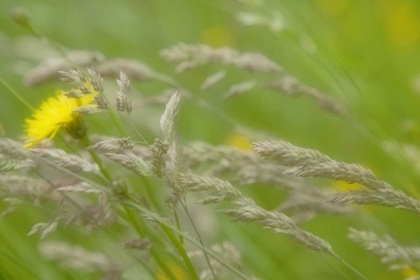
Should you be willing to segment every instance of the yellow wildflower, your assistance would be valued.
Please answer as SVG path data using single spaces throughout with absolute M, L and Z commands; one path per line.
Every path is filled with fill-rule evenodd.
M 52 139 L 61 128 L 65 128 L 74 136 L 79 136 L 79 139 L 86 132 L 81 122 L 81 115 L 73 111 L 82 106 L 88 105 L 94 102 L 95 94 L 87 94 L 80 98 L 69 98 L 64 95 L 64 91 L 58 91 L 55 96 L 49 98 L 41 104 L 40 108 L 36 109 L 31 119 L 25 119 L 25 131 L 27 135 L 24 147 L 26 148 L 30 148 L 36 145 L 45 138 Z
M 345 191 L 358 190 L 362 188 L 362 187 L 360 184 L 356 183 L 351 183 L 351 184 L 347 182 L 341 181 L 335 181 L 334 184 L 334 188 L 337 190 L 341 191 Z
M 418 276 L 420 276 L 419 272 L 415 269 L 411 267 L 407 267 L 401 271 L 403 276 L 404 276 L 404 279 L 409 279 L 414 278 L 412 279 L 417 279 Z
M 408 3 L 404 3 L 403 1 L 393 0 L 395 1 L 380 1 L 381 4 L 386 12 L 385 26 L 390 40 L 392 44 L 401 49 L 412 47 L 416 47 L 416 43 L 420 40 L 420 21 L 417 15 L 416 11 L 416 7 Z
M 247 151 L 251 151 L 252 149 L 252 144 L 251 142 L 246 136 L 239 133 L 233 133 L 227 138 L 225 142 L 228 146 L 232 146 L 237 148 L 241 150 Z
M 214 26 L 203 30 L 203 31 L 201 35 L 203 43 L 204 43 L 213 47 L 222 47 L 229 46 L 233 45 L 234 41 L 234 36 L 230 29 L 229 29 L 225 26 Z
M 168 261 L 166 264 L 169 269 L 173 274 L 176 278 L 178 280 L 185 280 L 189 279 L 187 272 L 182 266 L 177 263 L 173 261 Z M 171 279 L 162 271 L 164 270 L 159 269 L 155 276 L 157 280 L 166 280 Z

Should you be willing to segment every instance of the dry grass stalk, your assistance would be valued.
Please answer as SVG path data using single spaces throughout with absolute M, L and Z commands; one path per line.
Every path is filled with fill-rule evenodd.
M 191 168 L 206 167 L 205 174 L 226 177 L 237 186 L 243 186 L 255 184 L 261 184 L 283 189 L 290 192 L 290 197 L 278 208 L 287 211 L 293 211 L 293 218 L 296 222 L 300 222 L 308 220 L 319 214 L 345 214 L 351 212 L 351 207 L 340 204 L 329 204 L 324 201 L 329 197 L 331 192 L 319 188 L 302 179 L 285 175 L 283 173 L 287 168 L 271 162 L 267 162 L 258 155 L 229 146 L 213 146 L 209 144 L 201 142 L 193 142 L 185 147 L 185 156 Z
M 263 14 L 259 14 L 251 12 L 240 12 L 236 14 L 236 18 L 241 24 L 249 26 L 258 26 L 265 27 L 269 29 L 274 32 L 278 32 L 284 29 L 284 20 L 283 15 L 276 11 L 269 13 Z
M 83 51 L 74 51 L 67 53 L 67 59 L 60 57 L 55 57 L 46 59 L 37 66 L 26 73 L 24 79 L 25 85 L 31 87 L 37 86 L 46 82 L 56 79 L 59 75 L 59 71 L 65 71 L 69 70 L 75 67 L 68 62 L 71 61 L 76 65 L 82 68 L 87 67 L 93 67 L 97 63 L 104 60 L 105 56 L 102 54 L 97 52 Z
M 65 151 L 58 149 L 50 149 L 34 148 L 36 149 L 31 149 L 36 155 L 42 157 L 46 158 L 50 158 L 58 166 L 67 168 L 72 171 L 79 172 L 86 172 L 91 173 L 100 174 L 99 167 L 94 163 L 92 163 L 85 159 L 81 157 L 74 155 L 67 154 Z
M 304 191 L 300 190 L 292 190 L 287 200 L 278 207 L 279 212 L 292 212 L 291 218 L 297 223 L 304 222 L 312 219 L 321 214 L 338 215 L 343 215 L 352 213 L 354 210 L 353 208 L 347 205 L 339 204 L 325 203 L 325 201 L 331 194 L 331 190 L 325 190 L 318 188 L 313 187 L 308 190 Z
M 159 139 L 155 139 L 155 140 L 154 144 L 149 147 L 152 153 L 151 172 L 156 176 L 163 179 L 166 173 L 166 164 L 165 155 L 167 154 L 169 147 L 168 143 Z
M 248 92 L 256 88 L 257 84 L 255 81 L 243 81 L 243 82 L 236 84 L 232 85 L 229 89 L 222 97 L 223 100 L 226 100 L 238 95 Z
M 71 193 L 97 193 L 95 194 L 103 193 L 103 190 L 97 188 L 86 182 L 79 182 L 79 183 L 72 185 L 64 186 L 56 188 L 56 191 L 60 192 Z
M 52 187 L 43 180 L 38 179 L 28 176 L 28 175 L 4 173 L 5 174 L 0 174 L 0 196 L 10 198 L 29 199 L 33 200 L 35 204 L 40 204 L 41 199 L 45 199 L 59 201 L 60 197 L 54 191 Z
M 144 250 L 149 250 L 152 246 L 152 242 L 146 239 L 132 239 L 124 241 L 121 245 L 121 247 L 125 249 Z
M 54 232 L 56 229 L 58 225 L 58 221 L 57 219 L 46 223 L 38 223 L 33 226 L 30 231 L 27 235 L 29 236 L 39 232 L 41 232 L 40 239 L 42 240 L 50 234 Z
M 143 160 L 134 154 L 130 152 L 126 152 L 125 154 L 118 154 L 106 153 L 107 158 L 115 162 L 129 170 L 135 174 L 139 175 L 140 176 L 150 176 L 150 173 L 151 174 L 147 165 Z
M 164 139 L 168 141 L 172 136 L 175 128 L 176 118 L 178 113 L 179 107 L 180 98 L 180 94 L 176 92 L 171 98 L 167 104 L 164 112 L 160 119 L 160 125 L 163 132 L 164 138 Z
M 0 220 L 9 214 L 12 213 L 17 210 L 18 206 L 24 202 L 20 199 L 12 197 L 7 197 L 3 199 L 4 204 L 8 205 L 7 206 L 0 214 Z M 1 192 L 0 195 L 1 197 Z M 0 189 L 1 191 L 1 187 Z
M 66 220 L 65 226 L 68 226 L 72 224 L 77 224 L 82 227 L 86 230 L 94 231 L 102 228 L 107 225 L 111 225 L 116 221 L 117 217 L 115 213 L 112 209 L 108 201 L 109 199 L 104 192 L 99 192 L 97 196 L 98 202 L 82 206 L 77 212 L 73 213 L 67 221 Z
M 403 246 L 399 244 L 390 236 L 386 235 L 382 238 L 370 231 L 361 231 L 354 229 L 350 229 L 349 238 L 355 242 L 361 244 L 366 250 L 371 251 L 377 256 L 381 257 L 381 262 L 386 263 L 395 263 L 391 267 L 391 269 L 404 269 L 408 267 L 414 268 L 420 273 L 420 247 L 413 247 Z
M 125 137 L 121 138 L 109 138 L 105 140 L 100 141 L 88 147 L 87 150 L 102 153 L 120 153 L 124 151 L 132 150 L 135 146 L 130 137 Z
M 342 105 L 337 102 L 327 95 L 312 87 L 308 86 L 301 82 L 295 77 L 290 75 L 286 75 L 278 79 L 264 84 L 262 87 L 268 89 L 275 91 L 279 91 L 287 95 L 292 96 L 307 96 L 317 101 L 320 108 L 338 115 L 342 116 L 346 114 L 344 109 Z
M 96 66 L 95 69 L 97 71 L 102 75 L 108 77 L 119 77 L 121 72 L 122 72 L 128 76 L 133 80 L 142 81 L 148 81 L 155 80 L 158 74 L 149 66 L 142 62 L 137 60 L 126 59 L 120 58 L 116 58 L 114 59 L 106 60 Z
M 0 136 L 0 155 L 2 155 L 15 159 L 25 159 L 29 158 L 30 154 L 28 150 L 23 148 L 23 144 L 13 140 L 12 139 Z
M 286 171 L 285 174 L 301 177 L 317 177 L 343 181 L 351 183 L 357 183 L 365 187 L 364 189 L 354 190 L 337 194 L 327 199 L 328 202 L 351 202 L 357 204 L 373 204 L 382 206 L 398 208 L 417 213 L 420 213 L 420 202 L 399 190 L 393 189 L 391 185 L 377 178 L 372 171 L 358 164 L 350 164 L 333 160 L 316 150 L 299 148 L 285 141 L 263 141 L 254 143 L 254 151 L 258 154 L 268 159 L 293 168 Z
M 223 242 L 222 244 L 215 244 L 210 247 L 211 251 L 220 256 L 223 261 L 233 267 L 240 269 L 242 266 L 240 253 L 236 247 L 231 243 L 227 242 Z M 215 274 L 219 276 L 230 272 L 226 267 L 220 264 L 220 262 L 213 259 L 210 260 L 213 269 Z M 204 269 L 200 274 L 200 279 L 213 279 L 212 275 L 209 269 Z M 191 257 L 204 257 L 204 254 L 202 250 L 189 251 L 188 254 Z
M 206 78 L 201 87 L 202 92 L 206 92 L 212 88 L 220 82 L 226 75 L 226 71 L 222 70 Z
M 297 226 L 294 221 L 282 213 L 274 211 L 268 211 L 258 207 L 252 199 L 245 197 L 227 181 L 222 180 L 214 177 L 207 177 L 188 173 L 181 175 L 181 182 L 188 187 L 190 191 L 206 191 L 210 196 L 200 201 L 203 204 L 211 204 L 223 201 L 230 201 L 238 208 L 219 211 L 232 217 L 234 221 L 247 222 L 256 222 L 260 224 L 264 227 L 278 233 L 287 235 L 299 243 L 314 251 L 328 253 L 332 253 L 331 246 L 324 240 L 308 232 L 304 231 Z
M 210 144 L 203 142 L 192 142 L 184 147 L 184 153 L 189 165 L 193 168 L 201 164 L 216 163 L 220 162 L 225 159 L 232 162 L 236 162 L 245 161 L 251 163 L 262 162 L 261 159 L 249 152 L 244 151 L 233 147 L 220 145 L 221 146 L 214 146 Z
M 95 105 L 88 105 L 84 106 L 81 106 L 71 112 L 82 114 L 80 115 L 90 115 L 97 114 L 103 111 L 103 110 L 99 108 Z
M 251 72 L 276 73 L 282 72 L 283 68 L 260 53 L 241 53 L 228 47 L 220 48 L 215 48 L 205 45 L 190 45 L 182 43 L 169 48 L 162 50 L 161 55 L 168 61 L 178 63 L 176 68 L 177 72 L 182 72 L 194 69 L 200 66 L 212 63 L 216 63 L 226 65 L 233 65 L 243 70 Z
M 122 112 L 126 112 L 130 114 L 132 110 L 131 101 L 132 103 L 132 91 L 131 84 L 127 76 L 127 75 L 122 72 L 120 72 L 120 79 L 116 81 L 119 87 L 119 91 L 117 92 L 116 103 L 116 107 L 118 111 Z
M 39 250 L 44 257 L 50 260 L 57 260 L 65 268 L 73 269 L 86 272 L 90 272 L 101 271 L 104 275 L 103 279 L 114 280 L 120 279 L 121 267 L 108 256 L 100 252 L 96 252 L 88 251 L 79 246 L 72 246 L 64 243 L 54 242 L 44 242 L 39 246 Z
M 2 155 L 0 155 L 0 171 L 9 171 L 26 169 L 30 168 L 35 167 L 35 162 L 30 159 L 15 159 Z

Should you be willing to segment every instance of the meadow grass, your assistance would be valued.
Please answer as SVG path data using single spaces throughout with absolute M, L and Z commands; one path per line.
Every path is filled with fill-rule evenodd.
M 0 279 L 420 279 L 417 221 L 420 212 L 419 173 L 418 72 L 416 63 L 419 53 L 419 6 L 413 2 L 385 1 L 291 1 L 240 0 L 204 2 L 189 0 L 142 2 L 80 1 L 58 3 L 53 1 L 21 1 L 19 8 L 13 0 L 0 3 L 0 86 L 1 90 L 0 135 Z

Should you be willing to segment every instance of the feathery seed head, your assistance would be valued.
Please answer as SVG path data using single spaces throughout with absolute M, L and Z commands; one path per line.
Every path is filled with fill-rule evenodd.
M 117 92 L 116 103 L 117 110 L 122 112 L 126 112 L 130 114 L 132 110 L 132 104 L 131 106 L 132 98 L 132 91 L 131 84 L 127 76 L 127 75 L 122 72 L 120 72 L 120 79 L 116 81 L 119 87 L 119 91 Z

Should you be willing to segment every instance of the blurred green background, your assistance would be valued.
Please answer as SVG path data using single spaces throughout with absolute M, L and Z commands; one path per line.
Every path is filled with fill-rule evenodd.
M 336 159 L 363 164 L 371 169 L 382 179 L 416 197 L 420 194 L 418 159 L 405 160 L 383 151 L 384 141 L 394 141 L 415 147 L 420 143 L 420 68 L 420 2 L 397 0 L 288 0 L 266 1 L 260 6 L 248 6 L 235 1 L 165 0 L 143 1 L 76 0 L 72 1 L 36 0 L 1 0 L 0 5 L 0 77 L 36 106 L 63 84 L 57 81 L 34 88 L 24 87 L 22 73 L 34 65 L 31 55 L 46 43 L 31 37 L 28 31 L 11 21 L 10 11 L 17 6 L 27 9 L 33 27 L 51 41 L 70 49 L 98 51 L 108 57 L 121 57 L 141 60 L 160 72 L 173 76 L 185 87 L 226 114 L 240 126 L 264 132 L 273 137 L 285 139 L 299 146 L 315 148 Z M 199 89 L 205 78 L 222 68 L 216 64 L 181 74 L 175 73 L 174 66 L 160 58 L 159 51 L 180 42 L 209 44 L 214 47 L 228 46 L 236 50 L 260 52 L 284 67 L 286 71 L 303 82 L 324 92 L 343 104 L 350 116 L 341 118 L 321 110 L 313 99 L 305 98 L 292 98 L 280 93 L 258 90 L 224 101 L 219 98 L 231 85 L 247 79 L 253 79 L 254 75 L 229 68 L 227 78 L 209 93 L 201 94 Z M 229 239 L 240 248 L 246 270 L 263 279 L 344 279 L 339 271 L 344 271 L 353 280 L 353 274 L 334 260 L 317 255 L 285 238 L 251 225 L 235 224 L 224 217 L 216 216 L 220 224 L 217 233 L 208 243 Z M 95 279 L 96 276 L 69 271 L 63 272 L 55 263 L 46 261 L 39 257 L 37 250 L 38 236 L 25 237 L 33 224 L 48 220 L 51 215 L 44 208 L 27 205 L 0 220 L 0 279 Z M 356 217 L 333 216 L 319 216 L 301 227 L 329 241 L 338 254 L 371 279 L 404 279 L 410 272 L 390 272 L 378 259 L 346 238 L 348 227 L 375 230 L 375 226 Z M 221 117 L 186 100 L 182 105 L 177 129 L 185 142 L 197 140 L 218 144 L 239 144 L 236 128 Z M 399 210 L 367 206 L 361 210 L 386 224 L 386 231 L 403 244 L 419 245 L 419 217 Z M 0 85 L 0 121 L 7 137 L 18 138 L 22 136 L 22 122 L 31 113 L 10 92 L 4 85 Z M 110 249 L 105 237 L 88 236 L 77 229 L 58 229 L 51 237 L 95 249 Z M 278 31 L 260 26 L 245 26 L 236 20 L 238 11 L 264 15 L 280 15 L 283 28 Z M 274 208 L 283 200 L 284 192 L 265 186 L 253 186 L 243 190 L 268 210 Z M 139 123 L 148 138 L 153 139 L 159 116 L 163 110 L 162 106 L 154 108 L 154 115 L 147 109 Z M 133 83 L 137 94 L 150 95 L 163 89 L 162 84 L 152 83 Z M 95 118 L 91 125 L 96 133 L 116 135 L 115 130 Z M 333 185 L 322 180 L 321 185 Z M 152 124 L 144 123 L 151 119 Z

